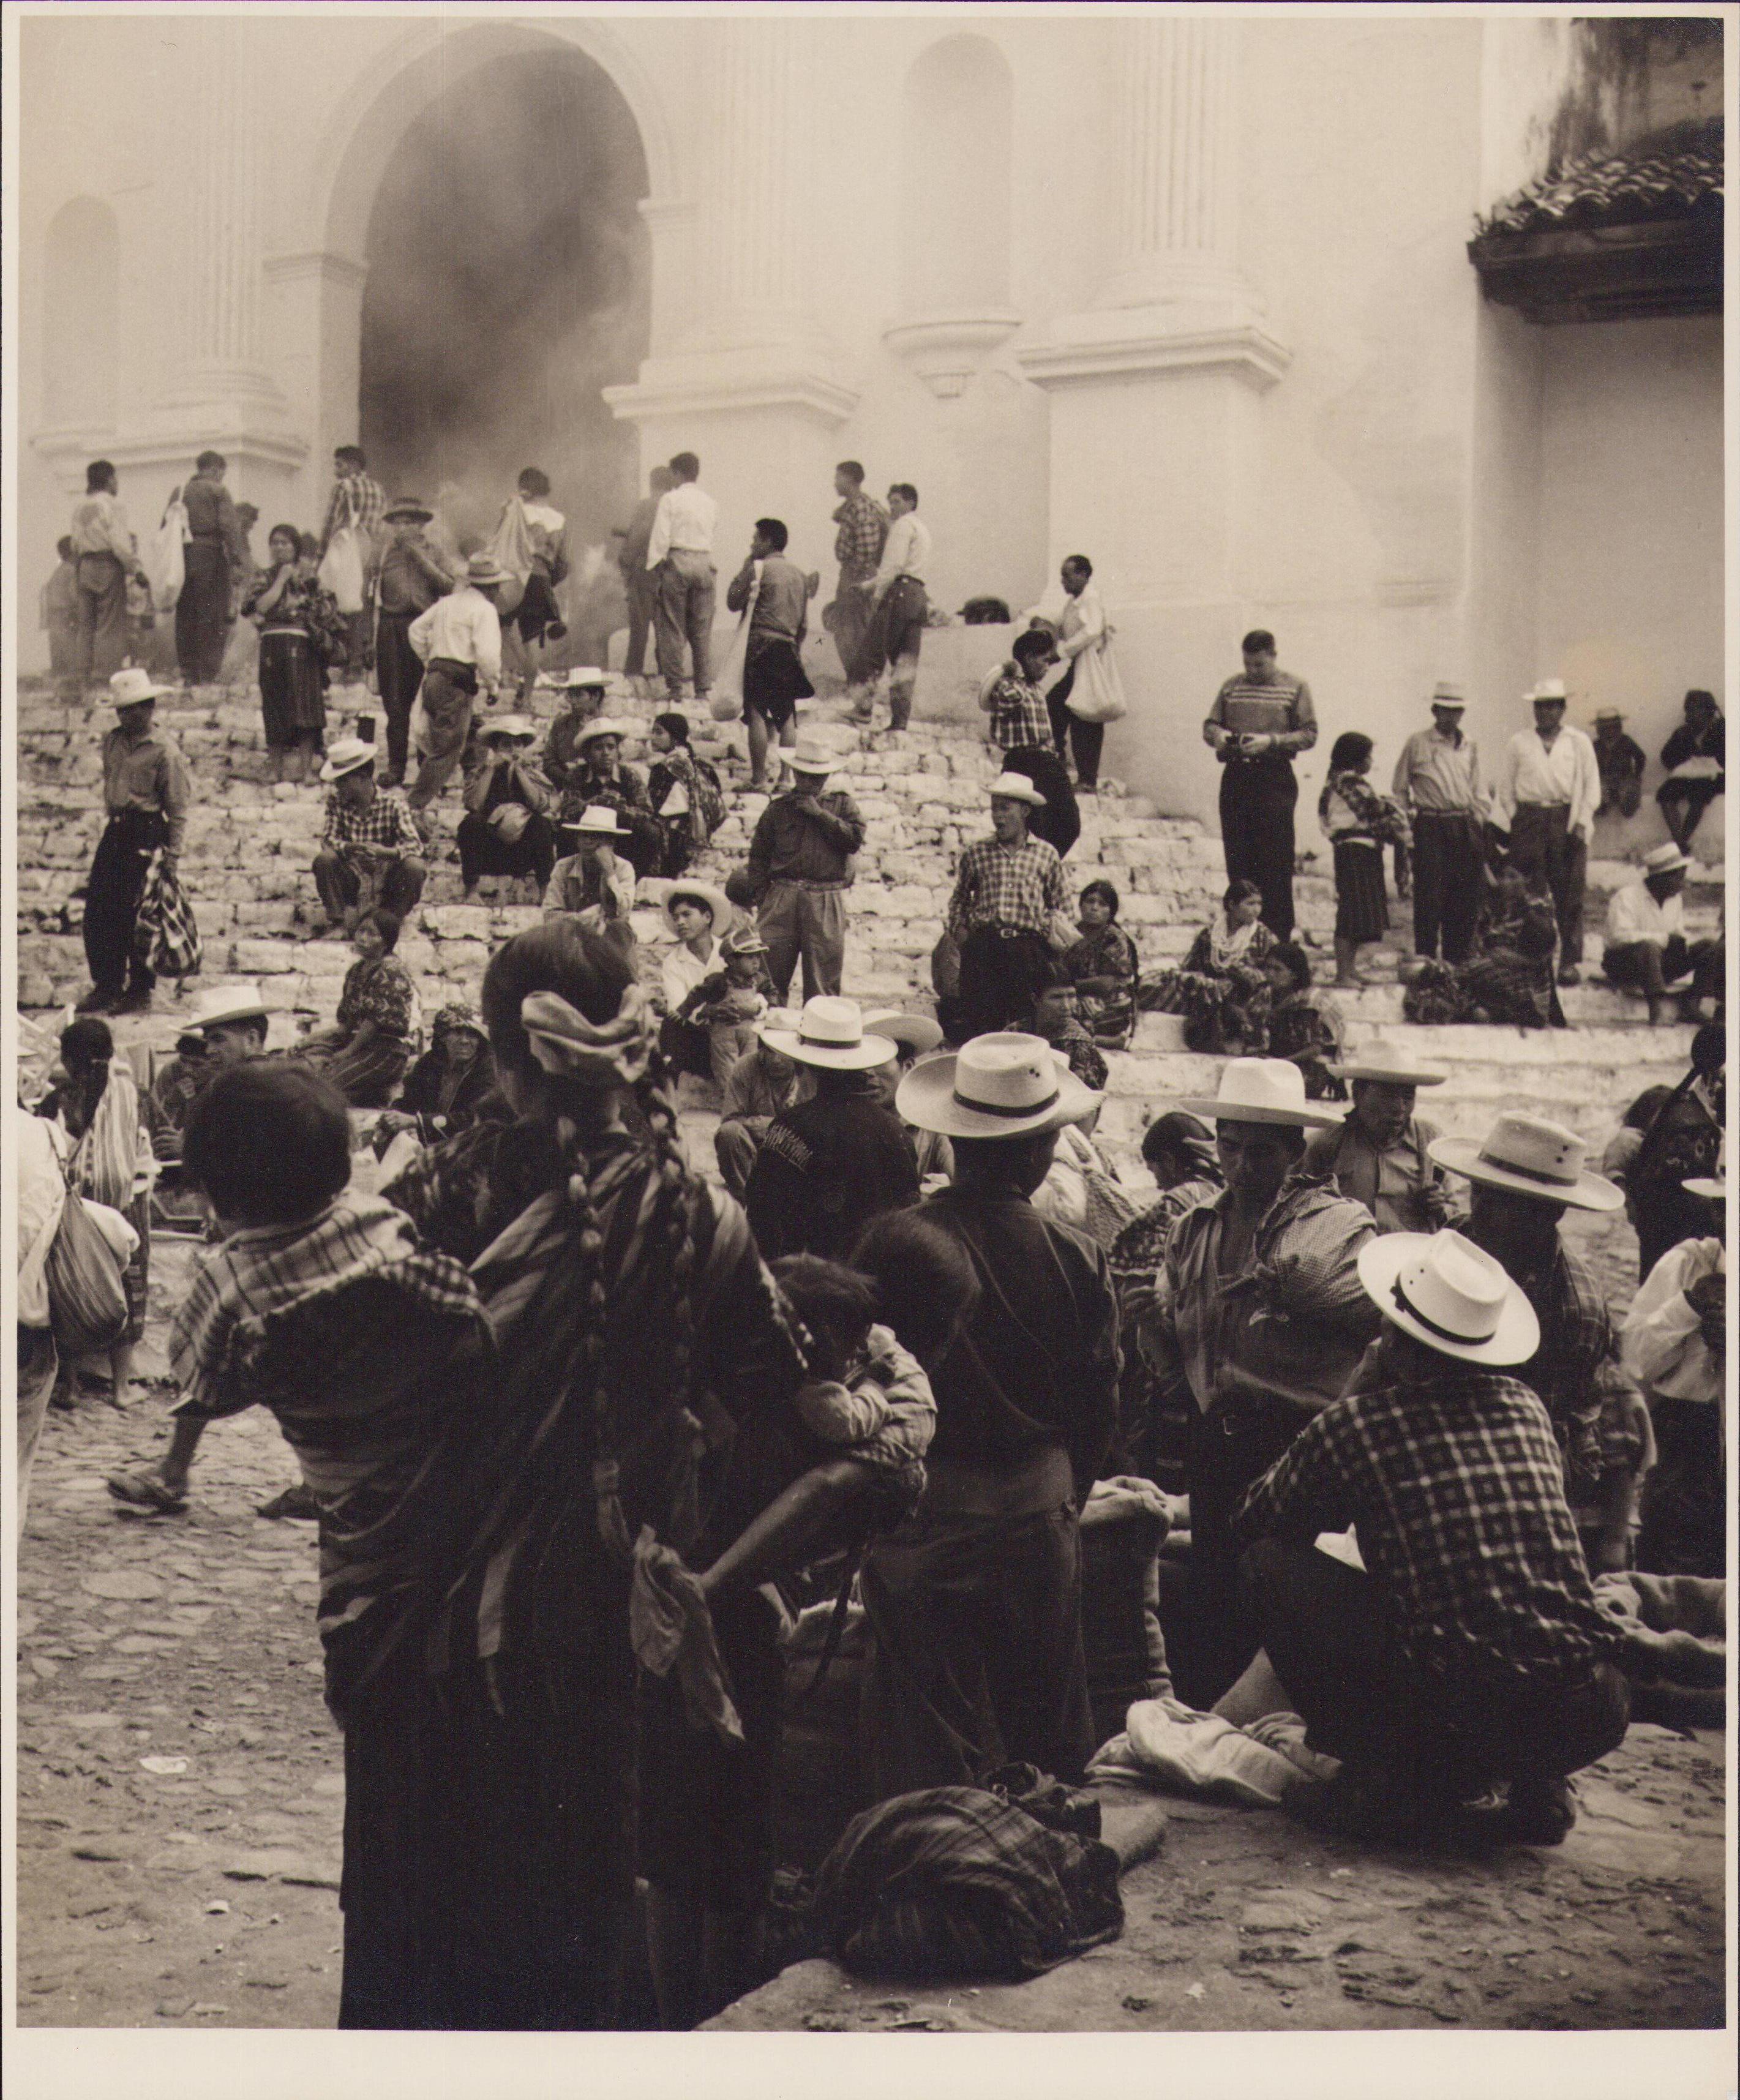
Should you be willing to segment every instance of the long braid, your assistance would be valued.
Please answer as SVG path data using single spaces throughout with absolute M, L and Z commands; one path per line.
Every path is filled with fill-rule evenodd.
M 669 1521 L 672 1542 L 682 1551 L 692 1543 L 700 1524 L 696 1473 L 700 1447 L 700 1425 L 689 1405 L 695 1357 L 696 1325 L 694 1293 L 696 1242 L 704 1193 L 684 1155 L 669 1075 L 664 1058 L 656 1053 L 634 1094 L 653 1138 L 661 1196 L 656 1228 L 669 1260 L 671 1299 L 669 1309 L 673 1397 L 679 1405 L 678 1430 L 690 1442 L 674 1482 Z

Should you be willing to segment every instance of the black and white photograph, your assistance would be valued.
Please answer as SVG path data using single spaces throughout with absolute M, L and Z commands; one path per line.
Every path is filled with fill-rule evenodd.
M 1733 430 L 1724 334 L 1725 125 L 1737 112 L 1737 6 L 1318 5 L 9 2 L 4 11 L 4 1316 L 15 1333 L 4 1445 L 6 2055 L 22 2100 L 95 2096 L 1040 2093 L 1182 2084 L 1193 2093 L 1713 2100 L 1734 2089 L 1730 1731 L 1725 716 L 1738 674 Z

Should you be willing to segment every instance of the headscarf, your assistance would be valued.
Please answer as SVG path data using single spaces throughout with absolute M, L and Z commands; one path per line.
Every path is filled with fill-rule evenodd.
M 431 1040 L 438 1046 L 444 1035 L 461 1029 L 471 1031 L 487 1044 L 487 1032 L 475 1008 L 466 1002 L 454 1002 L 441 1007 L 431 1024 Z
M 617 1014 L 609 1021 L 595 1025 L 560 995 L 546 990 L 532 993 L 521 1002 L 520 1017 L 533 1058 L 546 1073 L 594 1088 L 634 1085 L 646 1075 L 656 1040 L 656 1022 L 644 989 L 632 984 L 624 991 Z

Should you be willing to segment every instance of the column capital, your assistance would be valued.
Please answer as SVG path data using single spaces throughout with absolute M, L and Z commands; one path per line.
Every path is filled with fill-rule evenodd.
M 603 398 L 617 419 L 638 423 L 665 417 L 780 408 L 830 428 L 849 420 L 858 405 L 862 387 L 823 353 L 798 346 L 764 346 L 696 351 L 646 360 L 636 382 L 603 389 Z
M 1256 391 L 1265 391 L 1282 377 L 1290 364 L 1292 351 L 1256 320 L 1233 307 L 1217 313 L 1169 306 L 1063 316 L 1054 324 L 1051 339 L 1016 350 L 1016 358 L 1029 380 L 1047 390 L 1177 372 L 1221 373 L 1239 379 Z

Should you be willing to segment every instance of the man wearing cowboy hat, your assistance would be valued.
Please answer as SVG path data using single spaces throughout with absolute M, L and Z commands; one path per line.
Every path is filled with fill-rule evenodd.
M 1287 1809 L 1315 1827 L 1396 1841 L 1476 1834 L 1494 1843 L 1557 1845 L 1575 1821 L 1567 1776 L 1615 1749 L 1627 1732 L 1628 1690 L 1614 1661 L 1618 1640 L 1598 1608 L 1563 1489 L 1552 1427 L 1535 1393 L 1512 1371 L 1539 1339 L 1530 1304 L 1497 1260 L 1457 1233 L 1393 1235 L 1368 1242 L 1358 1259 L 1359 1280 L 1384 1324 L 1358 1388 L 1318 1414 L 1246 1498 L 1236 1519 L 1247 1595 L 1261 1629 L 1274 1701 L 1304 1716 L 1308 1749 L 1341 1760 L 1340 1772 L 1289 1795 Z M 1356 1526 L 1364 1572 L 1315 1551 L 1316 1533 Z M 1508 1788 L 1499 1809 L 1468 1806 L 1495 1785 Z
M 1031 780 L 1005 772 L 988 785 L 993 836 L 965 847 L 961 856 L 944 929 L 959 946 L 961 1022 L 965 1038 L 994 1031 L 1030 1018 L 1051 951 L 1053 922 L 1067 914 L 1069 901 L 1061 858 L 1050 844 L 1028 836 L 1028 818 L 1045 800 Z
M 556 857 L 556 833 L 547 814 L 552 798 L 550 787 L 531 760 L 537 732 L 533 721 L 523 714 L 510 714 L 489 718 L 481 726 L 482 758 L 464 788 L 465 814 L 457 829 L 464 898 L 470 902 L 480 877 L 486 874 L 533 881 L 533 897 L 541 898 L 549 884 Z
M 1645 753 L 1623 730 L 1624 714 L 1614 707 L 1603 707 L 1595 713 L 1593 743 L 1601 784 L 1601 798 L 1596 814 L 1614 814 L 1627 820 L 1636 814 L 1641 803 L 1642 779 L 1646 765 Z
M 108 682 L 117 724 L 104 735 L 102 753 L 106 824 L 96 849 L 87 881 L 83 922 L 83 942 L 94 989 L 77 1006 L 80 1012 L 144 1012 L 148 1009 L 156 976 L 134 953 L 134 928 L 152 856 L 161 853 L 166 873 L 174 872 L 184 840 L 190 796 L 190 779 L 186 761 L 176 743 L 154 726 L 155 702 L 161 691 L 144 669 L 131 666 L 116 673 Z
M 726 1082 L 722 1113 L 714 1138 L 716 1158 L 726 1189 L 741 1202 L 745 1199 L 748 1185 L 762 1140 L 775 1118 L 798 1101 L 809 1099 L 814 1092 L 813 1068 L 802 1065 L 769 1043 L 766 1034 L 771 1028 L 787 1032 L 797 1026 L 798 1017 L 784 1009 L 770 1009 L 755 1031 L 753 1047 L 734 1065 Z
M 1486 813 L 1477 748 L 1460 727 L 1466 704 L 1460 686 L 1441 680 L 1430 699 L 1433 726 L 1412 734 L 1404 744 L 1393 777 L 1393 792 L 1409 815 L 1413 833 L 1413 945 L 1416 955 L 1435 958 L 1442 940 L 1445 962 L 1464 961 L 1470 952 L 1484 885 Z
M 746 863 L 757 905 L 758 928 L 768 947 L 768 968 L 778 1002 L 787 1001 L 794 971 L 802 959 L 803 997 L 839 995 L 848 918 L 845 894 L 853 881 L 853 858 L 863 845 L 864 823 L 850 794 L 827 785 L 834 757 L 817 736 L 801 735 L 789 752 L 793 783 L 770 801 L 757 821 Z
M 571 824 L 577 811 L 590 805 L 615 808 L 629 838 L 625 851 L 638 877 L 655 872 L 662 841 L 656 818 L 651 809 L 645 779 L 637 768 L 621 761 L 620 752 L 630 725 L 604 714 L 580 722 L 572 738 L 576 760 L 569 770 L 561 801 L 562 822 Z
M 1181 1100 L 1179 1108 L 1213 1123 L 1224 1189 L 1180 1218 L 1168 1242 L 1154 1299 L 1141 1315 L 1141 1343 L 1163 1384 L 1186 1388 L 1195 1403 L 1184 1462 L 1191 1509 L 1191 1635 L 1199 1705 L 1219 1696 L 1250 1661 L 1256 1635 L 1239 1609 L 1232 1515 L 1248 1486 L 1280 1456 L 1306 1421 L 1340 1393 L 1377 1324 L 1358 1277 L 1358 1255 L 1376 1233 L 1371 1214 L 1325 1184 L 1296 1178 L 1308 1132 L 1336 1124 L 1342 1111 L 1306 1101 L 1302 1074 L 1291 1061 L 1238 1057 L 1225 1065 L 1215 1097 Z
M 770 1124 L 748 1182 L 744 1206 L 758 1246 L 767 1261 L 802 1252 L 844 1262 L 865 1224 L 884 1211 L 912 1206 L 920 1194 L 916 1168 L 899 1118 L 886 1104 L 876 1073 L 897 1054 L 892 1039 L 866 1032 L 857 1001 L 825 994 L 806 1000 L 794 1029 L 761 1025 L 761 1039 L 813 1073 L 814 1096 L 785 1110 Z
M 953 1185 L 921 1205 L 916 1215 L 952 1238 L 972 1264 L 980 1295 L 954 1343 L 931 1373 L 937 1415 L 923 1501 L 907 1524 L 875 1540 L 860 1582 L 875 1639 L 864 1705 L 869 1774 L 877 1798 L 938 1785 L 979 1785 L 993 1763 L 1019 1758 L 1074 1783 L 1094 1747 L 1081 1631 L 1079 1511 L 1105 1464 L 1115 1426 L 1120 1360 L 1117 1306 L 1105 1254 L 1084 1234 L 1041 1216 L 1030 1201 L 1051 1166 L 1060 1129 L 1091 1110 L 1096 1099 L 1036 1037 L 1014 1033 L 987 1035 L 914 1065 L 898 1090 L 899 1114 L 952 1145 Z
M 1567 694 L 1562 678 L 1543 681 L 1527 697 L 1534 710 L 1535 726 L 1513 737 L 1507 747 L 1493 792 L 1491 822 L 1508 835 L 1509 854 L 1532 887 L 1543 883 L 1553 897 L 1560 938 L 1560 984 L 1580 982 L 1588 849 L 1601 791 L 1592 742 L 1584 732 L 1564 723 Z
M 375 580 L 377 617 L 375 655 L 382 708 L 386 717 L 388 761 L 387 786 L 398 787 L 404 781 L 409 759 L 409 724 L 423 673 L 423 664 L 408 639 L 411 625 L 442 597 L 453 590 L 455 581 L 423 531 L 435 514 L 416 496 L 400 496 L 385 510 L 382 522 L 390 532 Z
M 264 1052 L 269 1027 L 268 1014 L 256 984 L 241 982 L 211 987 L 201 994 L 189 1026 L 199 1034 L 204 1046 L 204 1061 L 209 1073 L 259 1057 Z
M 363 911 L 378 903 L 403 918 L 417 906 L 428 875 L 423 844 L 401 790 L 380 788 L 377 781 L 375 744 L 352 735 L 331 745 L 320 778 L 329 785 L 321 845 L 313 862 L 313 874 L 329 933 L 348 939 Z
M 1446 1074 L 1422 1068 L 1400 1044 L 1379 1039 L 1336 1069 L 1350 1086 L 1352 1106 L 1344 1122 L 1314 1136 L 1306 1146 L 1299 1170 L 1301 1178 L 1331 1183 L 1341 1195 L 1361 1204 L 1375 1219 L 1380 1233 L 1434 1231 L 1451 1222 L 1451 1211 L 1441 1170 L 1430 1158 L 1429 1149 L 1438 1130 L 1413 1114 L 1418 1088 L 1442 1085 Z
M 563 840 L 575 849 L 556 862 L 541 903 L 545 918 L 572 914 L 592 930 L 611 934 L 632 955 L 637 945 L 631 920 L 636 890 L 634 870 L 616 850 L 629 836 L 613 809 L 599 804 L 584 808 L 573 822 L 563 822 L 559 827 Z
M 1668 995 L 1667 985 L 1694 971 L 1717 944 L 1708 939 L 1689 944 L 1685 938 L 1682 895 L 1689 862 L 1680 847 L 1668 841 L 1648 850 L 1637 880 L 1614 893 L 1609 906 L 1602 971 L 1614 985 L 1643 991 L 1653 1026 L 1672 1025 L 1680 1019 L 1679 1002 Z
M 498 606 L 501 594 L 509 580 L 492 554 L 482 550 L 468 557 L 465 576 L 456 589 L 412 620 L 406 638 L 424 668 L 420 695 L 426 719 L 417 778 L 406 799 L 421 823 L 428 805 L 439 794 L 463 756 L 475 699 L 480 690 L 492 699 L 501 681 L 501 640 Z
M 578 666 L 567 672 L 563 690 L 567 709 L 552 721 L 543 750 L 542 770 L 554 788 L 564 792 L 576 783 L 585 769 L 581 758 L 579 739 L 586 725 L 603 713 L 607 684 L 606 673 L 594 666 Z
M 1597 1573 L 1627 1566 L 1639 1481 L 1649 1454 L 1647 1422 L 1636 1393 L 1623 1371 L 1605 1297 L 1592 1271 L 1565 1244 L 1558 1226 L 1567 1208 L 1605 1214 L 1622 1209 L 1625 1194 L 1612 1181 L 1585 1169 L 1585 1141 L 1564 1126 L 1530 1114 L 1507 1111 L 1482 1140 L 1441 1136 L 1429 1149 L 1434 1162 L 1472 1184 L 1467 1237 L 1499 1261 L 1527 1298 L 1539 1325 L 1540 1348 L 1517 1367 L 1517 1376 L 1538 1392 L 1552 1420 L 1564 1459 L 1567 1497 L 1578 1516 L 1592 1570 Z

